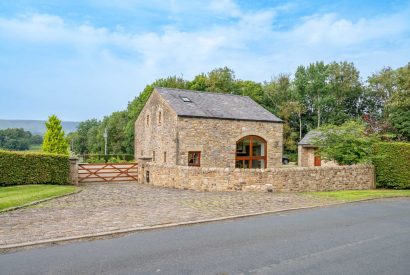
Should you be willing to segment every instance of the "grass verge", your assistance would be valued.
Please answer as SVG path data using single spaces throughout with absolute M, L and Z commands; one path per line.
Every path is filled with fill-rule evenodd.
M 64 195 L 76 191 L 77 187 L 73 186 L 55 185 L 20 185 L 18 186 L 0 187 L 0 211 L 6 209 L 23 205 L 32 202 L 49 198 Z
M 339 200 L 348 202 L 369 199 L 385 198 L 394 197 L 410 197 L 410 190 L 403 190 L 381 189 L 374 190 L 351 190 L 335 191 L 313 192 L 309 192 L 308 194 L 322 198 Z

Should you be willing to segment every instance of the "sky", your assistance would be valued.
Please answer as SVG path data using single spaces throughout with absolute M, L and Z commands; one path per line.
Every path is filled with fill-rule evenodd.
M 124 110 L 129 102 L 140 93 L 146 85 L 159 78 L 176 75 L 189 79 L 200 73 L 226 66 L 233 69 L 237 78 L 262 82 L 282 73 L 294 74 L 298 65 L 306 66 L 316 61 L 352 61 L 360 71 L 363 80 L 386 66 L 397 68 L 410 62 L 410 1 L 355 0 L 333 1 L 324 0 L 260 1 L 211 0 L 205 1 L 181 0 L 115 0 L 0 0 L 0 119 L 44 119 L 53 114 L 66 121 L 80 121 L 92 118 L 100 119 L 115 111 Z

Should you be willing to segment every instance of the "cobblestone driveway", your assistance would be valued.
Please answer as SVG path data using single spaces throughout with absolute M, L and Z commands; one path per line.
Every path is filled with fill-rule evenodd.
M 177 190 L 137 184 L 95 184 L 85 186 L 83 192 L 45 202 L 32 207 L 17 210 L 0 214 L 0 246 L 58 238 L 70 237 L 164 224 L 193 221 L 214 218 L 299 207 L 327 204 L 331 201 L 318 200 L 306 195 L 292 194 L 230 192 L 200 192 L 185 190 Z

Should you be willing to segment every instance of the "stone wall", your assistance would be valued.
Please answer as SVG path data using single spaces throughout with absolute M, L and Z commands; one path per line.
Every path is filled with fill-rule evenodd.
M 159 163 L 168 163 L 176 165 L 176 155 L 177 149 L 176 145 L 177 135 L 177 116 L 176 114 L 156 91 L 154 91 L 142 110 L 135 123 L 135 159 L 137 160 L 141 158 L 153 158 L 155 153 L 155 158 L 154 162 Z
M 374 180 L 374 167 L 366 165 L 343 166 L 329 167 L 305 167 L 283 168 L 253 169 L 208 168 L 165 165 L 159 165 L 152 163 L 146 163 L 144 170 L 149 171 L 150 176 L 150 180 L 149 184 L 158 186 L 201 191 L 262 191 L 285 192 L 319 191 L 342 190 L 350 190 L 371 189 L 375 187 Z
M 249 135 L 254 135 L 259 136 L 267 141 L 267 166 L 268 168 L 282 165 L 282 146 L 283 124 L 271 122 L 245 121 L 218 119 L 178 117 L 178 144 L 179 152 L 177 160 L 177 165 L 188 166 L 188 151 L 201 151 L 201 167 L 224 167 L 235 168 L 236 143 L 240 139 Z
M 298 147 L 298 165 L 304 167 L 312 167 L 314 166 L 315 148 L 313 147 L 304 147 L 300 145 Z

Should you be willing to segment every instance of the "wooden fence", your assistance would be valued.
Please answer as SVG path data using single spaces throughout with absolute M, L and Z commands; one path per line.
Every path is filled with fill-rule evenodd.
M 78 183 L 94 183 L 127 182 L 138 182 L 138 163 L 105 163 L 103 164 L 78 164 Z

